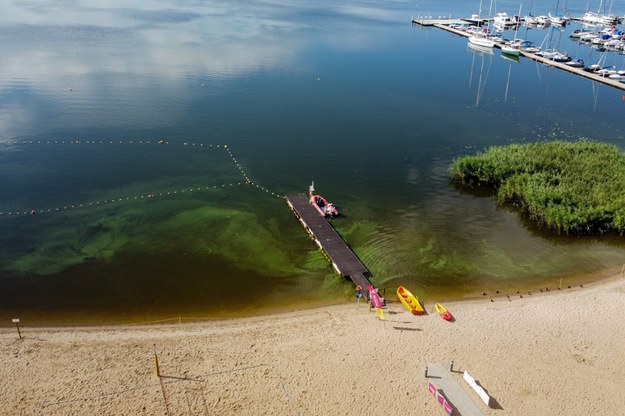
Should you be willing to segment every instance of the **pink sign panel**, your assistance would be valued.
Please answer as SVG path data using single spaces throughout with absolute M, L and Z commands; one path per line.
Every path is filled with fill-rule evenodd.
M 434 384 L 430 383 L 429 384 L 429 392 L 434 396 L 435 396 L 438 402 L 444 409 L 446 413 L 450 416 L 452 415 L 453 411 L 453 407 L 450 405 L 442 394 L 440 394 Z

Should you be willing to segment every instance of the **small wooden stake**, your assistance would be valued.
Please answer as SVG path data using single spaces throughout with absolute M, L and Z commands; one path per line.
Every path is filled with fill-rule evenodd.
M 15 323 L 17 330 L 19 339 L 23 339 L 22 338 L 19 326 L 20 320 L 16 318 L 11 320 L 13 321 L 11 322 Z
M 160 371 L 158 359 L 156 351 L 156 346 L 154 343 L 153 347 L 154 361 L 155 375 L 160 378 Z

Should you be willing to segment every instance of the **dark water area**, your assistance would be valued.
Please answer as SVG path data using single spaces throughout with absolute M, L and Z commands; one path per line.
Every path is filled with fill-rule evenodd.
M 305 190 L 313 179 L 320 194 L 337 204 L 344 216 L 332 222 L 370 270 L 374 284 L 392 293 L 400 283 L 426 301 L 477 296 L 484 292 L 525 290 L 596 279 L 621 269 L 625 252 L 621 237 L 572 238 L 541 230 L 507 207 L 497 207 L 488 194 L 469 193 L 450 184 L 447 169 L 453 159 L 491 146 L 545 140 L 590 138 L 624 147 L 623 92 L 523 59 L 512 61 L 470 49 L 465 39 L 437 29 L 410 25 L 412 15 L 467 16 L 478 11 L 478 1 L 408 3 L 368 1 L 330 2 L 205 2 L 184 4 L 150 1 L 128 7 L 91 7 L 63 3 L 42 8 L 13 1 L 3 6 L 0 37 L 5 52 L 0 69 L 0 315 L 8 326 L 14 316 L 37 324 L 135 322 L 181 317 L 206 319 L 250 315 L 354 300 L 353 285 L 336 276 L 279 196 Z M 547 40 L 592 63 L 600 54 L 569 39 L 573 23 L 562 32 L 528 30 L 521 35 L 539 44 Z M 568 2 L 569 15 L 583 15 L 587 2 Z M 497 10 L 517 14 L 518 3 L 498 1 Z M 613 53 L 603 59 L 619 69 L 624 66 L 623 56 Z M 551 12 L 555 4 L 531 11 L 536 15 Z

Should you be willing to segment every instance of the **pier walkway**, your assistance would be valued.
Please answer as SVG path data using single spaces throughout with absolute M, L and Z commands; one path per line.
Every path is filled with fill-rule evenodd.
M 441 391 L 455 410 L 453 415 L 472 416 L 484 416 L 484 414 L 477 405 L 471 398 L 467 392 L 462 388 L 449 371 L 442 363 L 428 364 L 428 375 L 425 381 L 434 385 L 437 390 Z
M 554 61 L 537 55 L 532 53 L 521 50 L 520 55 L 553 68 L 554 67 L 608 86 L 625 91 L 625 83 L 590 72 L 585 71 L 581 68 L 572 67 L 563 63 Z M 453 23 L 466 21 L 463 19 L 442 18 L 436 19 L 427 19 L 419 17 L 412 17 L 412 23 L 423 26 L 432 26 L 467 38 L 471 35 L 465 31 L 459 30 L 449 25 Z M 495 42 L 495 47 L 501 49 L 503 42 Z
M 351 279 L 356 286 L 361 286 L 363 290 L 363 294 L 367 296 L 367 286 L 371 284 L 367 278 L 368 270 L 362 263 L 330 223 L 325 218 L 321 216 L 317 210 L 310 202 L 308 197 L 304 194 L 294 194 L 286 196 L 286 202 L 302 225 L 325 255 L 327 256 L 336 272 L 342 276 Z

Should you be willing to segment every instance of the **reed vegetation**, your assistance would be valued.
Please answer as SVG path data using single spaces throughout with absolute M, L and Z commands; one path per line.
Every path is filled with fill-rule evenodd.
M 453 181 L 467 187 L 486 186 L 494 188 L 498 204 L 512 204 L 540 226 L 571 235 L 598 234 L 609 232 L 623 234 L 625 230 L 625 155 L 614 145 L 585 140 L 575 142 L 557 141 L 491 147 L 477 155 L 458 158 L 451 164 L 449 171 Z

